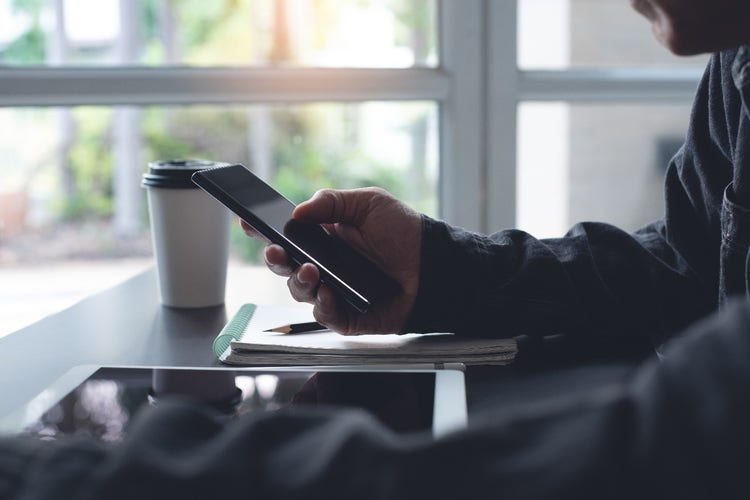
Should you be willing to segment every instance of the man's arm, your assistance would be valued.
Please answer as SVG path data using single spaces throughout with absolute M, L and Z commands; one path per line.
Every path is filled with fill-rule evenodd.
M 506 336 L 521 334 L 538 335 L 564 333 L 580 338 L 649 336 L 655 344 L 716 309 L 719 286 L 720 213 L 723 191 L 733 178 L 732 152 L 740 119 L 741 101 L 732 80 L 730 68 L 734 51 L 713 58 L 705 74 L 696 98 L 685 144 L 669 165 L 665 189 L 666 217 L 631 234 L 603 223 L 578 223 L 564 238 L 539 240 L 519 230 L 504 231 L 488 236 L 470 233 L 424 218 L 420 284 L 414 310 L 406 329 L 418 331 L 445 330 L 475 335 Z
M 377 333 L 400 331 L 454 331 L 460 334 L 497 336 L 568 334 L 568 338 L 590 342 L 622 337 L 641 345 L 650 339 L 655 345 L 717 307 L 722 194 L 733 177 L 733 154 L 740 122 L 741 100 L 733 83 L 730 68 L 735 52 L 713 57 L 698 92 L 685 145 L 669 166 L 666 185 L 666 218 L 631 234 L 610 225 L 597 223 L 578 224 L 564 238 L 540 240 L 515 229 L 488 236 L 473 234 L 421 216 L 383 191 L 374 189 L 340 191 L 324 190 L 296 208 L 294 218 L 323 224 L 366 255 L 402 285 L 402 293 L 372 307 L 367 314 L 353 314 L 320 279 L 316 267 L 308 263 L 296 268 L 280 247 L 270 245 L 264 255 L 272 271 L 286 277 L 293 298 L 313 304 L 313 313 L 318 321 L 344 334 Z
M 713 306 L 709 292 L 665 237 L 663 223 L 656 223 L 634 234 L 629 234 L 611 225 L 598 223 L 577 224 L 564 238 L 539 240 L 520 230 L 511 230 L 485 236 L 468 232 L 425 218 L 420 289 L 412 315 L 405 329 L 415 331 L 450 331 L 473 336 L 499 336 L 565 334 L 578 338 L 596 338 L 601 336 L 628 337 L 672 333 L 710 311 Z

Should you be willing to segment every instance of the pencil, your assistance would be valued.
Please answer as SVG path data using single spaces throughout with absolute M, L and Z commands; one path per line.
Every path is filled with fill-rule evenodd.
M 274 332 L 286 334 L 290 334 L 310 332 L 322 330 L 327 330 L 327 327 L 324 326 L 317 322 L 308 322 L 304 323 L 296 323 L 284 325 L 277 327 L 265 330 L 263 331 L 270 332 Z

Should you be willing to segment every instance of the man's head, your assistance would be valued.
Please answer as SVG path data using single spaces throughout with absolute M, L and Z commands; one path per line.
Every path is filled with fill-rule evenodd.
M 688 55 L 706 52 L 712 52 L 744 45 L 750 44 L 750 0 L 630 0 L 634 8 L 651 22 L 653 31 L 658 40 L 670 50 L 679 55 Z

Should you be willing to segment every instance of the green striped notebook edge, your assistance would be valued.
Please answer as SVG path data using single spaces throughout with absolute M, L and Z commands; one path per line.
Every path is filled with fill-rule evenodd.
M 216 356 L 220 359 L 223 354 L 230 346 L 232 340 L 236 340 L 240 338 L 255 313 L 257 306 L 254 304 L 244 304 L 226 325 L 222 329 L 213 342 L 213 350 Z

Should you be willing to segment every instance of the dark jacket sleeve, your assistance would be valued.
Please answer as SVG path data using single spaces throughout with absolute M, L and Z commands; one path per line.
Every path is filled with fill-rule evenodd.
M 486 236 L 451 227 L 441 222 L 425 218 L 424 223 L 420 291 L 406 331 L 450 331 L 470 336 L 504 337 L 522 335 L 542 336 L 563 333 L 581 340 L 641 336 L 657 344 L 667 335 L 678 331 L 697 318 L 710 312 L 713 306 L 708 292 L 683 258 L 666 240 L 663 222 L 658 222 L 634 234 L 629 234 L 611 225 L 600 223 L 583 223 L 576 225 L 564 238 L 539 240 L 521 230 L 508 230 Z
M 642 336 L 656 344 L 717 308 L 719 252 L 721 237 L 719 216 L 724 188 L 732 181 L 732 149 L 742 104 L 731 77 L 732 52 L 715 56 L 706 70 L 695 101 L 686 142 L 669 166 L 665 185 L 666 217 L 630 234 L 609 224 L 589 222 L 576 225 L 563 238 L 540 240 L 520 230 L 507 230 L 487 236 L 471 233 L 426 217 L 423 221 L 422 267 L 419 295 L 406 330 L 419 331 L 452 331 L 463 334 L 492 336 L 539 335 L 562 333 L 583 338 Z
M 66 499 L 263 498 L 356 498 L 360 499 L 449 498 L 561 499 L 566 498 L 747 498 L 750 492 L 746 479 L 747 451 L 750 447 L 750 398 L 746 395 L 750 382 L 750 308 L 745 304 L 726 310 L 722 316 L 696 327 L 668 352 L 664 362 L 648 361 L 625 383 L 509 409 L 475 421 L 471 427 L 436 440 L 424 435 L 396 436 L 367 415 L 356 411 L 300 411 L 262 414 L 226 424 L 204 409 L 180 403 L 150 408 L 135 422 L 123 444 L 107 445 L 81 438 L 42 444 L 17 438 L 0 440 L 0 497 L 12 499 Z

